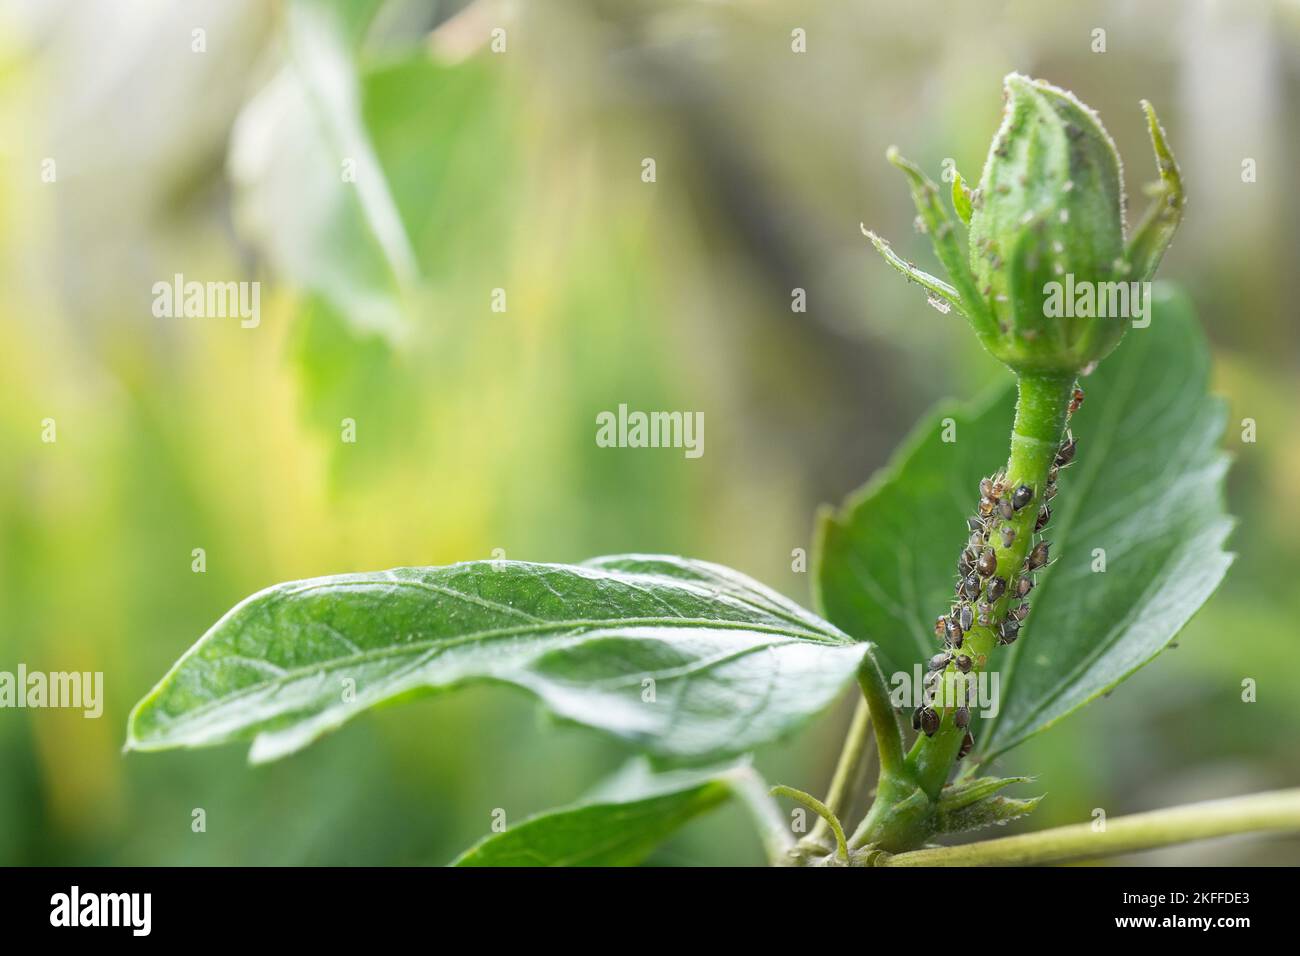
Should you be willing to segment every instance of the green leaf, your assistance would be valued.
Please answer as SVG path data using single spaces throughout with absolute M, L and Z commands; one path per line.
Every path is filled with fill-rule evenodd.
M 1033 812 L 1042 798 L 1017 799 L 997 796 L 1000 790 L 1012 785 L 1029 782 L 1032 778 L 1020 776 L 1003 778 L 991 777 L 976 778 L 955 782 L 943 788 L 938 801 L 936 820 L 936 832 L 951 833 L 980 829 L 992 825 L 1001 825 Z
M 747 762 L 705 769 L 655 772 L 644 758 L 631 760 L 609 781 L 575 804 L 538 814 L 481 840 L 450 864 L 458 867 L 549 866 L 626 866 L 639 864 L 659 844 L 689 820 L 716 807 L 736 794 L 762 788 L 761 780 Z
M 242 110 L 234 126 L 228 166 L 236 189 L 236 220 L 242 231 L 266 253 L 276 271 L 300 288 L 321 296 L 358 329 L 396 339 L 403 333 L 403 299 L 411 294 L 419 275 L 414 251 L 362 116 L 362 95 L 351 46 L 365 16 L 326 4 L 296 0 L 286 7 L 284 66 Z M 374 3 L 357 8 L 369 12 Z
M 277 585 L 247 598 L 216 623 L 131 713 L 127 749 L 150 750 L 211 745 L 253 737 L 250 760 L 268 762 L 300 749 L 370 706 L 477 681 L 505 682 L 532 692 L 561 717 L 623 737 L 662 759 L 703 762 L 740 754 L 792 731 L 831 702 L 851 679 L 867 647 L 754 580 L 720 566 L 673 557 L 631 555 L 603 558 L 578 566 L 491 561 L 328 577 Z
M 938 810 L 942 813 L 954 813 L 987 799 L 1009 786 L 1030 782 L 1033 778 L 1022 776 L 1001 778 L 995 777 L 985 777 L 969 779 L 955 782 L 944 787 L 940 794 Z
M 994 825 L 1003 825 L 1032 813 L 1041 801 L 1042 797 L 1022 799 L 993 796 L 952 811 L 945 811 L 941 806 L 936 819 L 936 831 L 940 833 L 955 833 L 981 829 Z
M 1151 205 L 1131 234 L 1125 254 L 1131 265 L 1133 278 L 1146 281 L 1153 276 L 1170 244 L 1181 221 L 1186 200 L 1180 171 L 1153 106 L 1143 99 L 1142 106 L 1146 116 L 1156 160 L 1159 180 L 1152 192 Z
M 1207 395 L 1209 356 L 1205 338 L 1185 297 L 1157 285 L 1150 327 L 1132 329 L 1117 352 L 1083 382 L 1087 402 L 1071 424 L 1080 446 L 1076 464 L 1062 472 L 1047 534 L 1057 561 L 1042 574 L 1030 598 L 1033 610 L 1016 644 L 998 651 L 989 666 L 1000 675 L 1000 712 L 976 733 L 982 760 L 998 755 L 1104 693 L 1157 655 L 1218 586 L 1232 559 L 1222 548 L 1232 524 L 1223 504 L 1223 479 L 1229 462 L 1219 446 L 1226 416 L 1222 402 Z M 874 640 L 895 667 L 909 667 L 937 651 L 931 622 L 951 604 L 956 564 L 981 477 L 995 472 L 1005 461 L 1015 400 L 1010 387 L 969 408 L 946 406 L 922 423 L 887 467 L 838 512 L 821 517 L 815 583 L 821 608 L 830 620 L 855 637 Z M 957 441 L 943 442 L 944 419 L 952 417 Z M 1106 572 L 1093 572 L 1098 549 L 1105 550 Z
M 972 213 L 972 202 L 971 193 L 960 174 L 954 170 L 954 176 L 951 189 L 951 198 L 955 213 L 964 225 L 970 225 Z

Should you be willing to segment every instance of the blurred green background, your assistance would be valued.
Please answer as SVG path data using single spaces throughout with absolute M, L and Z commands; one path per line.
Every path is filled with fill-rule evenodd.
M 1002 769 L 1038 774 L 1036 827 L 1300 783 L 1300 672 L 1295 665 L 1300 529 L 1297 314 L 1300 199 L 1292 185 L 1300 131 L 1300 6 L 1292 2 L 1005 3 L 553 2 L 9 2 L 0 18 L 0 669 L 103 670 L 107 703 L 99 721 L 68 711 L 0 710 L 0 864 L 441 864 L 488 831 L 494 807 L 513 819 L 575 798 L 624 759 L 620 746 L 586 731 L 549 724 L 523 693 L 485 686 L 377 712 L 279 765 L 249 769 L 242 749 L 121 756 L 127 710 L 222 612 L 256 588 L 295 577 L 495 556 L 560 561 L 623 551 L 671 551 L 732 565 L 806 603 L 809 575 L 792 570 L 792 550 L 808 547 L 814 509 L 862 484 L 936 398 L 975 395 L 1005 372 L 873 255 L 858 229 L 864 221 L 929 263 L 902 180 L 882 159 L 893 141 L 936 177 L 946 156 L 974 178 L 1001 115 L 1000 78 L 1014 68 L 1070 88 L 1099 110 L 1121 149 L 1134 207 L 1153 168 L 1137 99 L 1157 104 L 1188 183 L 1189 215 L 1161 274 L 1189 288 L 1215 346 L 1217 387 L 1230 401 L 1235 568 L 1174 648 L 1106 698 L 1001 760 Z M 594 415 L 621 404 L 705 412 L 705 455 L 597 448 Z M 179 272 L 194 281 L 261 281 L 261 324 L 154 317 L 151 286 Z M 758 755 L 768 778 L 821 792 L 849 709 L 840 705 L 796 738 Z M 748 821 L 733 807 L 696 822 L 653 858 L 672 865 L 762 861 Z M 1298 842 L 1241 838 L 1143 855 L 1134 862 L 1296 862 Z M 1258 703 L 1241 703 L 1242 678 L 1258 680 Z M 1242 418 L 1257 420 L 1258 442 L 1240 442 Z M 340 442 L 341 419 L 356 419 L 357 443 Z M 807 313 L 791 311 L 792 289 L 806 289 Z M 206 810 L 207 832 L 191 832 L 192 809 Z M 205 548 L 207 572 L 192 572 L 192 549 Z M 57 421 L 57 443 L 40 440 L 45 418 Z M 490 309 L 495 288 L 507 290 L 507 312 Z M 807 53 L 791 51 L 794 29 L 806 30 Z

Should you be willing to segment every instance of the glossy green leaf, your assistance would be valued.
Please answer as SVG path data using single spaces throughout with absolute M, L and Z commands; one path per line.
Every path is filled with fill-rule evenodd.
M 656 846 L 689 820 L 711 810 L 738 793 L 745 798 L 764 785 L 746 761 L 723 767 L 655 772 L 645 760 L 637 758 L 626 765 L 614 777 L 575 804 L 538 814 L 484 838 L 451 863 L 455 866 L 624 866 L 640 864 Z
M 1205 338 L 1185 297 L 1157 285 L 1150 327 L 1131 329 L 1120 348 L 1083 382 L 1087 402 L 1071 424 L 1080 446 L 1076 463 L 1062 473 L 1047 534 L 1056 562 L 1043 573 L 1030 599 L 1033 610 L 1017 644 L 999 650 L 990 665 L 1000 676 L 1000 712 L 976 731 L 977 753 L 987 759 L 1013 746 L 1105 692 L 1157 655 L 1218 586 L 1232 559 L 1222 548 L 1232 524 L 1223 504 L 1223 479 L 1229 462 L 1219 446 L 1225 420 L 1222 402 L 1207 395 L 1209 356 Z M 1014 405 L 1011 386 L 971 408 L 947 406 L 923 422 L 883 472 L 820 523 L 816 584 L 825 616 L 854 637 L 876 641 L 896 668 L 908 668 L 937 651 L 931 623 L 951 605 L 957 556 L 967 535 L 964 522 L 978 499 L 977 482 L 1004 464 Z M 947 418 L 955 428 L 955 442 L 942 441 Z
M 598 559 L 580 566 L 491 561 L 328 577 L 276 585 L 244 600 L 216 623 L 137 706 L 130 717 L 127 747 L 142 750 L 203 746 L 253 737 L 250 759 L 264 762 L 294 752 L 373 705 L 476 681 L 500 681 L 531 691 L 559 716 L 617 735 L 662 758 L 697 762 L 737 755 L 786 734 L 831 702 L 851 679 L 866 648 L 809 612 L 742 574 L 711 564 L 672 557 L 630 555 Z

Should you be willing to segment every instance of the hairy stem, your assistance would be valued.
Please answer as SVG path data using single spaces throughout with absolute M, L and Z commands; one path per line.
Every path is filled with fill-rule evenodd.
M 999 532 L 988 537 L 996 558 L 996 576 L 1006 585 L 1005 593 L 993 603 L 990 624 L 977 624 L 965 633 L 962 653 L 971 658 L 973 675 L 987 669 L 999 641 L 999 628 L 1015 598 L 1014 587 L 1033 543 L 1035 525 L 1064 432 L 1075 377 L 1069 373 L 1042 372 L 1020 374 L 1018 399 L 1006 471 L 1006 488 L 1013 489 L 1025 484 L 1034 491 L 1029 505 L 1018 510 L 1010 519 L 998 519 Z M 919 735 L 905 759 L 886 767 L 883 745 L 881 777 L 876 803 L 849 842 L 857 848 L 871 843 L 891 852 L 913 849 L 928 840 L 935 820 L 934 809 L 962 745 L 965 731 L 956 726 L 954 706 L 937 708 L 942 719 L 934 736 Z M 1000 530 L 1007 525 L 1015 535 L 1004 545 Z M 947 677 L 956 676 L 956 663 L 948 664 Z
M 1093 830 L 1093 823 L 1080 824 L 960 846 L 916 850 L 878 859 L 877 866 L 982 866 L 1050 864 L 1114 855 L 1226 835 L 1263 831 L 1300 832 L 1300 788 L 1200 803 L 1110 819 L 1102 831 Z
M 1025 374 L 1019 376 L 1019 394 L 1006 471 L 1008 488 L 1028 485 L 1035 493 L 1030 505 L 1022 509 L 1008 522 L 1016 533 L 1011 545 L 1004 546 L 996 533 L 989 539 L 998 560 L 995 575 L 1007 583 L 1006 593 L 994 604 L 992 626 L 977 625 L 966 636 L 964 651 L 974 662 L 975 673 L 987 669 L 999 640 L 997 630 L 1014 600 L 1012 587 L 1032 546 L 1036 518 L 1064 430 L 1074 377 L 1057 373 Z M 923 790 L 934 800 L 947 780 L 964 734 L 954 725 L 950 707 L 934 737 L 919 736 L 907 758 Z

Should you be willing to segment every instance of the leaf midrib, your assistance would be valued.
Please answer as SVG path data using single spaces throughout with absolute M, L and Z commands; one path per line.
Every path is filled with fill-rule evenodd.
M 653 618 L 575 619 L 545 624 L 481 631 L 455 637 L 429 639 L 402 645 L 371 649 L 358 654 L 326 659 L 284 671 L 274 679 L 255 683 L 191 708 L 168 723 L 169 727 L 183 725 L 212 711 L 273 687 L 285 685 L 315 671 L 336 669 L 340 666 L 431 650 L 443 651 L 469 644 L 529 635 L 571 630 L 576 636 L 585 632 L 605 628 L 663 627 L 686 630 L 705 628 L 756 632 L 785 637 L 796 643 L 811 643 L 847 647 L 857 643 L 811 632 L 789 630 L 771 625 L 702 618 Z

